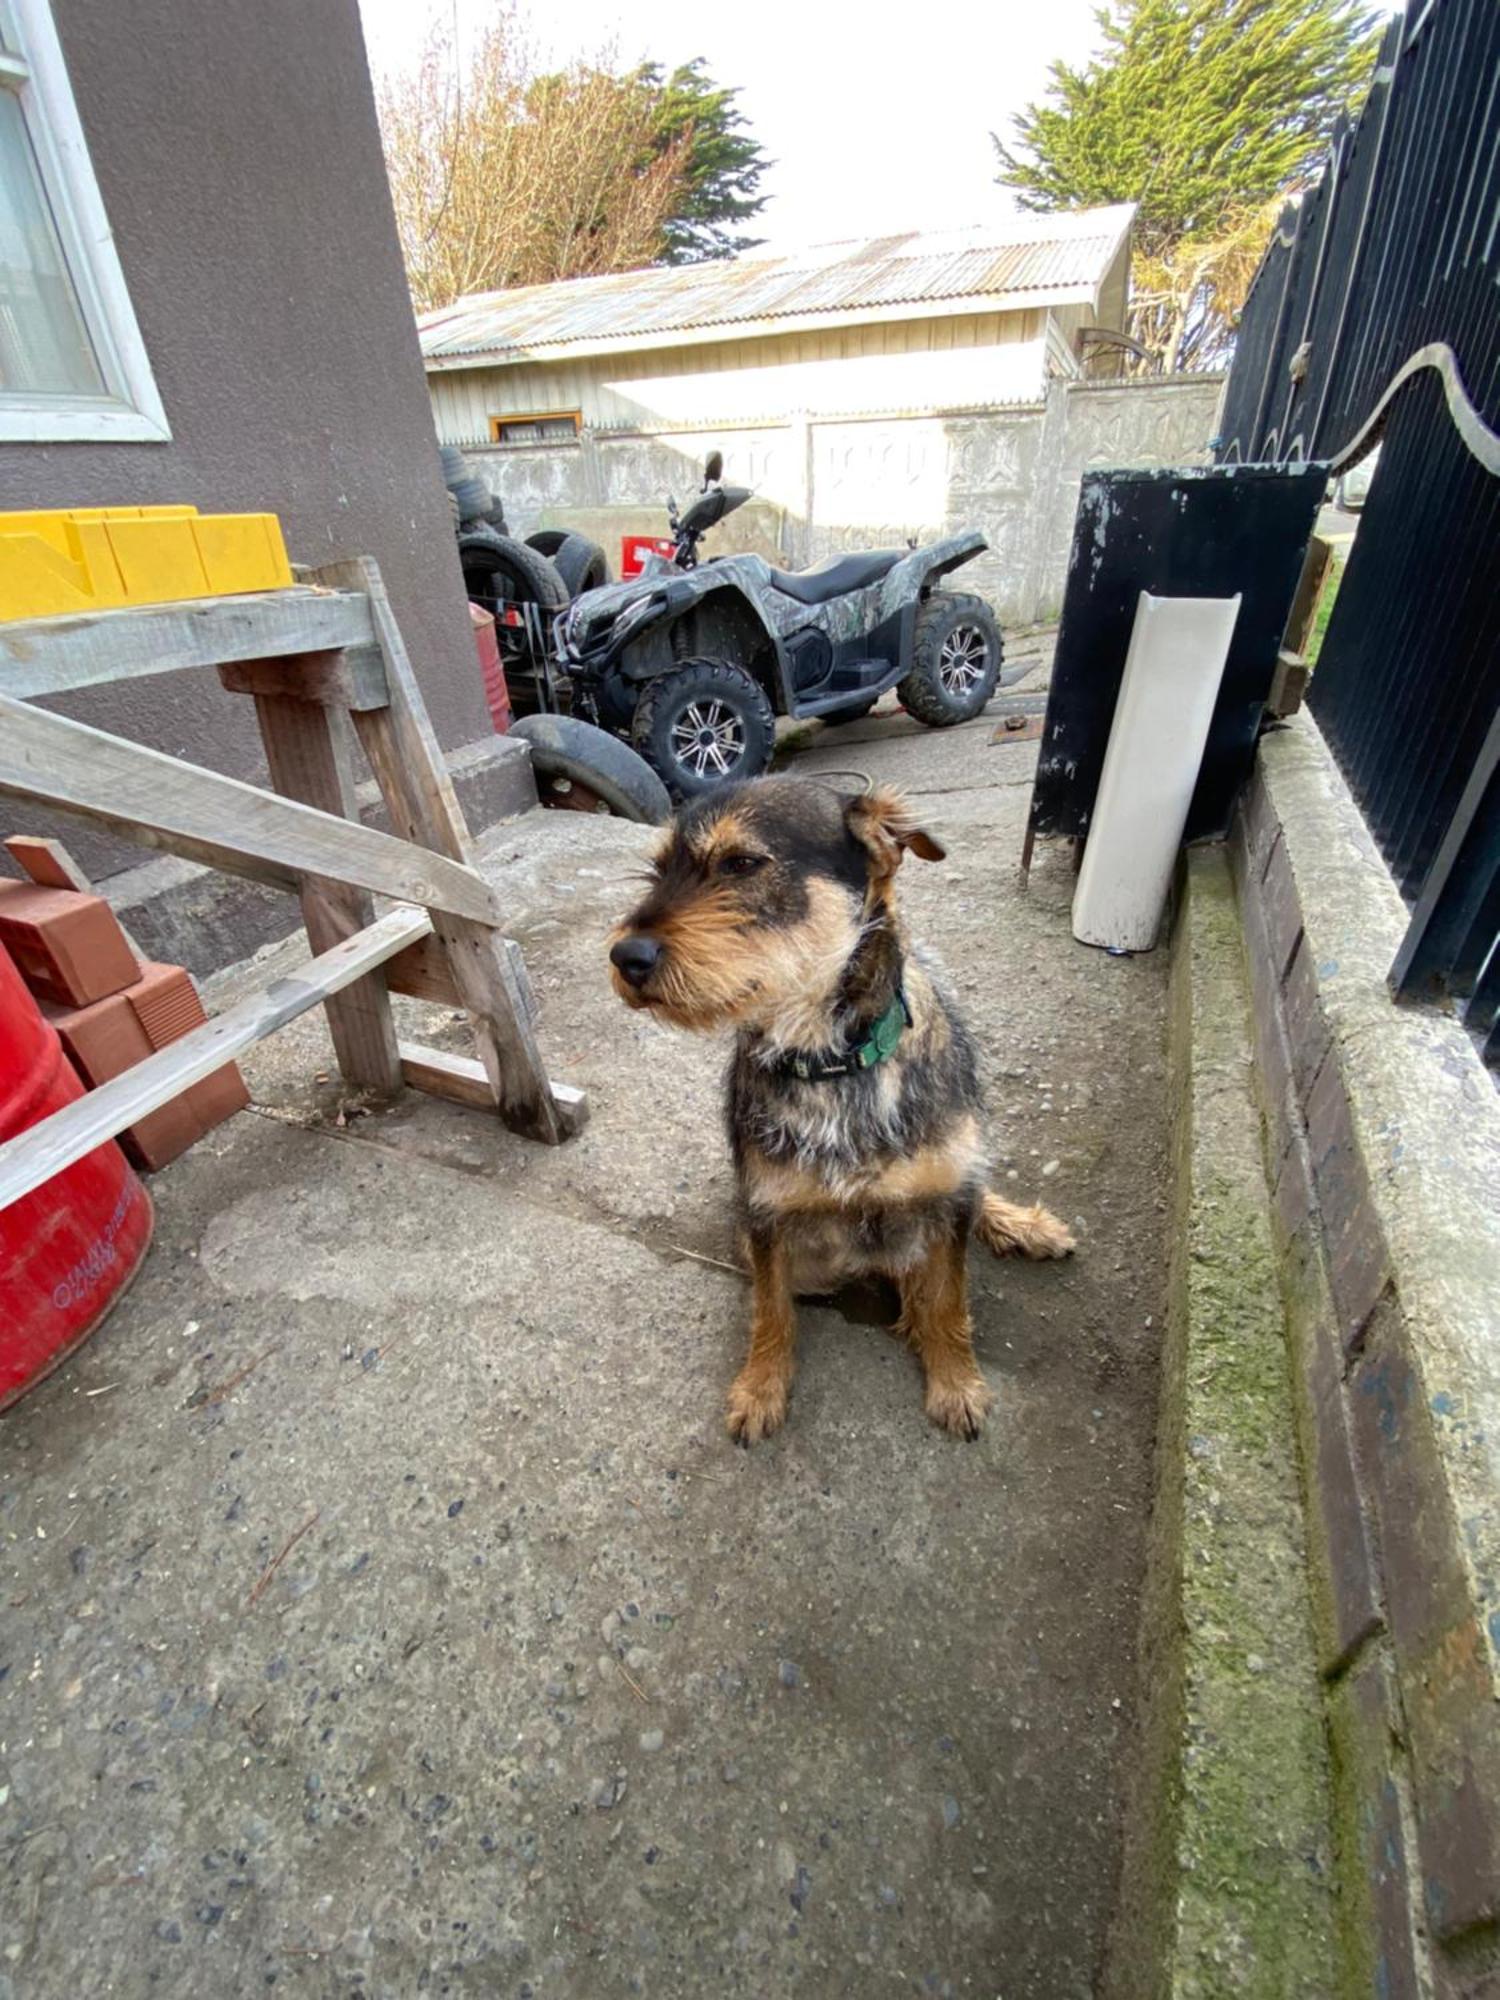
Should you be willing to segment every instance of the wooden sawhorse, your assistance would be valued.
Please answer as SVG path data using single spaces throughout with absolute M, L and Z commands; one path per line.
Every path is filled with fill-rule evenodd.
M 299 893 L 312 960 L 0 1148 L 0 1206 L 16 1199 L 299 1014 L 323 1004 L 343 1077 L 380 1094 L 408 1085 L 498 1114 L 510 1129 L 557 1144 L 586 1122 L 584 1093 L 548 1078 L 532 1027 L 518 955 L 502 936 L 495 893 L 473 866 L 470 837 L 375 563 L 362 558 L 309 572 L 289 590 L 0 625 L 0 792 L 78 815 L 150 847 Z M 192 667 L 215 667 L 225 688 L 253 696 L 274 791 L 266 791 L 30 705 L 34 697 Z M 474 1032 L 478 1060 L 397 1042 L 389 996 L 393 990 L 466 1010 Z M 356 737 L 372 768 L 396 833 L 367 829 L 357 818 L 352 771 Z M 375 894 L 398 905 L 377 919 Z

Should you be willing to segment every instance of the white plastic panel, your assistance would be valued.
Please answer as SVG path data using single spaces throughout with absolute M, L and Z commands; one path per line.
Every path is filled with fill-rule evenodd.
M 1241 598 L 1167 598 L 1141 593 L 1073 906 L 1072 927 L 1078 941 L 1121 950 L 1146 951 L 1154 946 L 1204 749 Z

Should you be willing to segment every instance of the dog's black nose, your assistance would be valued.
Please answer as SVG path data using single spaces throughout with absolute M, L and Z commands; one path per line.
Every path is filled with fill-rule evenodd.
M 637 988 L 644 985 L 661 957 L 662 949 L 658 942 L 645 936 L 633 935 L 622 939 L 613 946 L 610 953 L 611 961 L 629 984 Z

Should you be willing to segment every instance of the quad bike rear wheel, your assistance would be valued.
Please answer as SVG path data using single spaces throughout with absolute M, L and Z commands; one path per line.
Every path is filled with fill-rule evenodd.
M 632 743 L 665 783 L 674 800 L 685 801 L 729 783 L 758 776 L 768 768 L 774 747 L 774 717 L 765 692 L 747 671 L 730 663 L 708 659 L 689 660 L 647 682 L 638 700 L 631 726 Z
M 917 613 L 913 642 L 913 666 L 896 690 L 907 711 L 929 727 L 944 727 L 967 721 L 979 713 L 995 693 L 1003 659 L 1003 639 L 994 613 L 981 598 L 968 594 L 933 592 Z

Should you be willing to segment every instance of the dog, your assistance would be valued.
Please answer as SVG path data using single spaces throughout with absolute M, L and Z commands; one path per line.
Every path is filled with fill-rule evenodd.
M 685 807 L 655 854 L 644 899 L 614 933 L 609 951 L 613 987 L 626 1004 L 688 1031 L 735 1030 L 725 1106 L 740 1203 L 741 1239 L 753 1290 L 749 1354 L 728 1395 L 727 1430 L 744 1446 L 770 1436 L 785 1420 L 794 1367 L 794 1297 L 827 1293 L 860 1276 L 891 1279 L 900 1297 L 899 1326 L 922 1363 L 928 1417 L 959 1437 L 976 1438 L 993 1399 L 973 1355 L 965 1258 L 971 1234 L 996 1254 L 1060 1259 L 1075 1247 L 1067 1227 L 1042 1207 L 1017 1207 L 989 1190 L 982 1098 L 972 1040 L 935 967 L 908 944 L 895 906 L 894 881 L 905 854 L 936 863 L 945 853 L 900 793 L 882 788 L 854 798 L 816 782 L 778 776 L 720 788 Z

